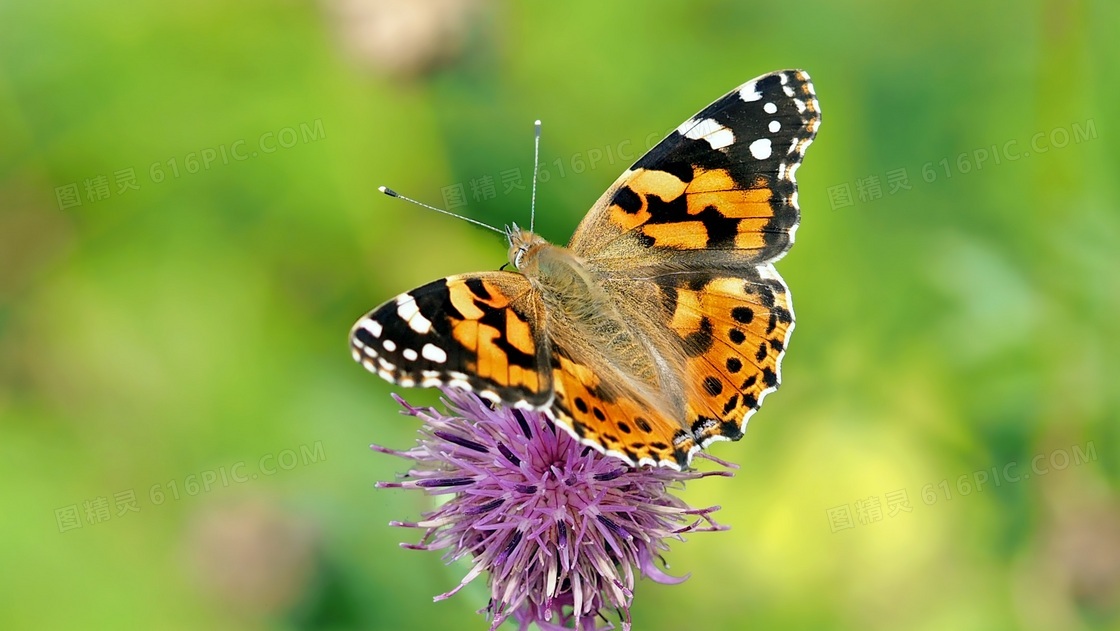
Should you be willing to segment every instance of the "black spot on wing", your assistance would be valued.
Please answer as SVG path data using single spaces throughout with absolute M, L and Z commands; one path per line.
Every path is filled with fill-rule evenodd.
M 763 382 L 769 387 L 775 387 L 778 385 L 778 381 L 777 376 L 773 370 L 766 366 L 763 370 Z
M 492 298 L 492 296 L 481 279 L 479 278 L 469 278 L 465 280 L 465 284 L 475 296 L 481 299 L 488 300 Z
M 703 317 L 697 330 L 690 333 L 683 338 L 683 341 L 686 354 L 691 357 L 697 357 L 705 354 L 712 346 L 714 342 L 713 335 L 713 327 L 711 322 L 707 317 Z
M 754 314 L 752 310 L 748 307 L 742 306 L 736 306 L 731 311 L 732 318 L 737 322 L 744 324 L 748 324 L 752 321 Z
M 739 404 L 739 394 L 733 394 L 728 400 L 724 407 L 723 412 L 724 416 L 728 414 L 733 410 L 737 408 Z
M 692 291 L 698 292 L 706 288 L 711 280 L 711 275 L 704 273 L 696 273 L 678 278 L 679 282 L 683 282 L 683 286 Z
M 719 434 L 733 441 L 740 440 L 744 435 L 739 422 L 733 421 L 728 421 L 720 424 Z
M 720 379 L 710 376 L 704 379 L 703 386 L 707 393 L 712 396 L 718 396 L 723 391 L 723 385 Z
M 641 197 L 628 186 L 622 186 L 615 194 L 612 200 L 612 204 L 619 206 L 623 211 L 633 214 L 639 212 L 642 206 L 642 202 Z

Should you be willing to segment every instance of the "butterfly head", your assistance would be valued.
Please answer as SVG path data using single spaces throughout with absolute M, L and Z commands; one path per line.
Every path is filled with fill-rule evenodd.
M 516 223 L 506 227 L 506 232 L 510 245 L 508 253 L 509 262 L 516 268 L 524 272 L 528 266 L 532 265 L 535 258 L 534 253 L 547 242 L 538 235 L 528 230 L 522 229 Z

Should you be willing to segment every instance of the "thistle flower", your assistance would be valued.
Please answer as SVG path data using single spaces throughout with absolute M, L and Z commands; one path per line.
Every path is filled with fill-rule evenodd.
M 696 510 L 668 492 L 670 488 L 683 488 L 683 482 L 713 475 L 731 476 L 730 471 L 699 472 L 632 466 L 580 444 L 566 432 L 555 428 L 543 413 L 492 406 L 472 394 L 445 389 L 447 416 L 432 408 L 415 408 L 397 396 L 405 414 L 424 420 L 416 446 L 403 452 L 373 445 L 374 450 L 411 460 L 411 470 L 397 482 L 379 482 L 378 488 L 421 489 L 432 495 L 451 496 L 417 522 L 390 522 L 395 526 L 425 530 L 420 542 L 401 547 L 424 550 L 444 550 L 447 563 L 469 556 L 474 564 L 457 587 L 434 598 L 443 601 L 485 573 L 492 597 L 483 611 L 492 619 L 491 631 L 512 617 L 523 631 L 534 624 L 544 631 L 575 628 L 584 631 L 615 628 L 598 626 L 604 609 L 616 609 L 623 618 L 623 629 L 630 629 L 629 613 L 636 577 L 642 575 L 661 583 L 679 583 L 688 577 L 674 578 L 663 571 L 657 563 L 670 538 L 682 540 L 685 533 L 726 530 L 711 517 L 718 505 Z M 705 456 L 729 469 L 733 465 Z

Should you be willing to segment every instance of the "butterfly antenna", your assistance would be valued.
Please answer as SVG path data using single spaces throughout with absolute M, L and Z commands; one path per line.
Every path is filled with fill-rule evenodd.
M 455 213 L 432 206 L 402 195 L 389 188 L 381 185 L 378 190 L 388 196 L 409 202 L 430 210 L 457 218 L 476 225 L 493 231 L 503 235 L 507 234 L 506 232 L 493 226 L 484 223 Z
M 531 204 L 530 234 L 534 231 L 535 221 L 535 204 L 537 185 L 539 166 L 539 150 L 541 135 L 541 122 L 539 119 L 534 122 L 535 128 L 534 169 Z

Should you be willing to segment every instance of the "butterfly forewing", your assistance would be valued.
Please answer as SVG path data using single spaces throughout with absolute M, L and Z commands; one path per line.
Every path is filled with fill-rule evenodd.
M 768 74 L 743 84 L 686 121 L 632 166 L 603 195 L 577 229 L 569 245 L 578 254 L 593 261 L 615 259 L 608 266 L 638 266 L 653 260 L 690 261 L 678 253 L 704 251 L 699 260 L 737 265 L 766 263 L 781 257 L 790 247 L 799 218 L 795 173 L 820 124 L 819 108 L 808 75 L 801 71 L 789 70 Z
M 435 281 L 394 298 L 366 315 L 354 325 L 350 337 L 353 356 L 369 370 L 398 385 L 424 387 L 442 385 L 475 391 L 493 400 L 538 407 L 551 399 L 551 373 L 547 368 L 548 345 L 542 338 L 543 309 L 526 276 L 510 272 L 485 272 L 454 276 Z

